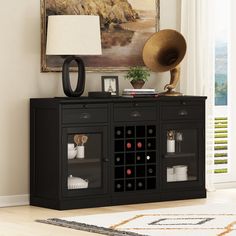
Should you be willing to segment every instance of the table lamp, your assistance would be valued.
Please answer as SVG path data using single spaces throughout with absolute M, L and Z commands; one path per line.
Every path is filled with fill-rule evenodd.
M 62 69 L 62 75 L 63 89 L 65 94 L 69 97 L 77 97 L 81 96 L 84 91 L 85 81 L 85 68 L 84 63 L 82 59 L 75 55 L 100 55 L 102 54 L 99 16 L 89 15 L 52 15 L 48 17 L 47 41 L 46 46 L 46 55 L 65 55 L 67 56 L 63 64 Z M 70 65 L 72 61 L 76 62 L 78 69 L 78 78 L 76 87 L 73 92 L 70 81 Z

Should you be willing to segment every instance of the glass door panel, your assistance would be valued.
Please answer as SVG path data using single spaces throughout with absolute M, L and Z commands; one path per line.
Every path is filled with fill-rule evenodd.
M 188 161 L 183 161 L 175 164 L 171 163 L 167 164 L 166 167 L 166 181 L 169 182 L 173 182 L 190 181 L 194 181 L 198 179 L 198 170 L 196 164 L 196 162 L 192 162 L 192 160 L 191 159 L 189 163 Z
M 204 158 L 198 158 L 202 155 L 204 155 L 204 152 L 202 148 L 204 145 L 202 140 L 200 144 L 201 131 L 200 126 L 187 124 L 185 125 L 181 124 L 177 125 L 171 125 L 169 124 L 164 126 L 163 133 L 163 137 L 165 137 L 163 142 L 162 157 L 162 165 L 164 180 L 162 181 L 165 186 L 171 185 L 180 183 L 179 186 L 184 186 L 191 185 L 198 182 L 202 176 L 199 171 L 200 163 L 202 166 L 204 169 L 204 165 L 200 159 L 204 160 Z
M 65 159 L 65 164 L 66 168 L 65 173 L 66 182 L 65 187 L 68 192 L 87 190 L 85 191 L 103 191 L 106 187 L 104 183 L 106 174 L 106 162 L 107 160 L 105 143 L 106 143 L 106 127 L 84 127 L 82 128 L 70 128 L 64 129 L 64 142 L 66 158 Z

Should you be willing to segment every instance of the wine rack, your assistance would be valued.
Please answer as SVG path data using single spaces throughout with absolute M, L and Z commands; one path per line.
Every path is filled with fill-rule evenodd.
M 114 146 L 114 192 L 120 192 L 133 191 L 155 189 L 156 187 L 156 170 L 157 166 L 156 157 L 156 125 L 141 125 L 137 126 L 133 125 L 134 126 L 115 126 L 114 131 L 115 141 Z

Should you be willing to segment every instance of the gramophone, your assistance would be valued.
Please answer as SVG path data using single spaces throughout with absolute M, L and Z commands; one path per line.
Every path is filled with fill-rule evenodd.
M 176 86 L 179 80 L 180 70 L 179 64 L 185 56 L 186 50 L 186 42 L 183 36 L 178 32 L 174 30 L 169 29 L 165 29 L 153 34 L 147 41 L 144 46 L 143 51 L 143 60 L 146 66 L 151 70 L 155 72 L 161 72 L 170 71 L 171 78 L 170 79 L 170 83 L 165 85 L 164 90 L 168 90 L 166 92 L 160 93 L 160 95 L 169 96 L 181 96 L 182 94 L 173 90 Z

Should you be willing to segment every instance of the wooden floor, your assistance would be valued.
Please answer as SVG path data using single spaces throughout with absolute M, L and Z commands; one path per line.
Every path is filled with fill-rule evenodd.
M 45 219 L 55 217 L 62 217 L 93 214 L 108 213 L 127 211 L 135 210 L 148 209 L 171 207 L 184 206 L 200 205 L 204 205 L 212 203 L 235 203 L 236 195 L 236 189 L 227 189 L 223 190 L 217 190 L 217 191 L 208 193 L 208 197 L 205 199 L 185 200 L 181 201 L 174 201 L 144 204 L 126 205 L 110 207 L 92 208 L 86 209 L 82 209 L 63 211 L 59 211 L 29 206 L 11 207 L 4 208 L 0 208 L 0 236 L 68 236 L 79 236 L 101 236 L 99 235 L 61 227 L 44 224 L 35 222 L 36 219 Z

